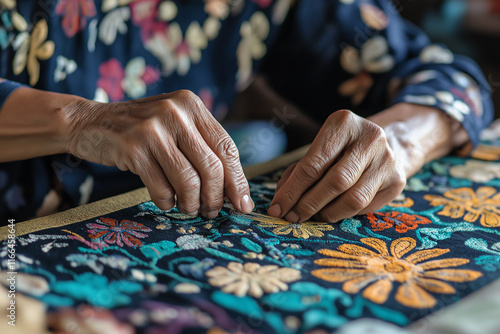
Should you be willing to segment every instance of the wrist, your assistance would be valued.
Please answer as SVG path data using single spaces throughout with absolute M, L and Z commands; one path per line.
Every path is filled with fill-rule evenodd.
M 414 140 L 411 135 L 411 130 L 406 122 L 398 121 L 396 122 L 390 123 L 383 127 L 387 137 L 387 141 L 392 150 L 398 164 L 402 169 L 407 178 L 411 176 L 421 169 L 425 162 L 426 149 L 421 142 Z

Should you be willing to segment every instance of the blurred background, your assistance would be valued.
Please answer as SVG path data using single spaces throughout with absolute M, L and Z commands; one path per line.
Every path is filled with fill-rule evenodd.
M 409 20 L 424 30 L 434 42 L 446 44 L 453 52 L 471 57 L 480 65 L 493 91 L 493 99 L 495 106 L 495 118 L 500 118 L 500 0 L 393 0 L 403 17 Z

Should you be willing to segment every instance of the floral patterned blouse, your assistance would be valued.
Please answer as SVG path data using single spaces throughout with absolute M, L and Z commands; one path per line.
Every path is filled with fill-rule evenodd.
M 62 0 L 56 1 L 0 0 L 0 77 L 4 79 L 0 84 L 0 106 L 21 83 L 44 90 L 78 95 L 103 102 L 109 102 L 140 98 L 180 89 L 189 89 L 198 94 L 217 119 L 223 120 L 237 92 L 247 86 L 256 72 L 264 74 L 275 90 L 316 119 L 323 120 L 332 112 L 341 108 L 350 108 L 365 117 L 396 103 L 405 102 L 436 107 L 464 124 L 473 143 L 477 143 L 480 131 L 492 120 L 492 106 L 488 84 L 476 64 L 468 58 L 455 55 L 443 46 L 434 44 L 417 28 L 401 19 L 396 8 L 390 0 L 122 0 Z M 0 216 L 23 219 L 91 201 L 136 188 L 142 185 L 138 177 L 118 170 L 81 161 L 68 154 L 0 164 Z

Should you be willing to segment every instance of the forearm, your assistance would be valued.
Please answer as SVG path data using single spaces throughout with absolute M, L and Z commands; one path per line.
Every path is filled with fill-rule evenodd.
M 66 136 L 69 129 L 67 117 L 68 111 L 76 108 L 84 99 L 76 96 L 43 91 L 25 87 L 21 87 L 14 91 L 5 102 L 0 111 L 0 162 L 17 161 L 42 156 L 67 152 Z
M 382 127 L 385 131 L 390 145 L 405 171 L 407 178 L 414 174 L 426 163 L 440 157 L 447 155 L 452 151 L 466 144 L 469 140 L 467 133 L 460 123 L 452 119 L 440 110 L 434 108 L 411 104 L 404 103 L 400 103 L 368 118 L 370 120 Z

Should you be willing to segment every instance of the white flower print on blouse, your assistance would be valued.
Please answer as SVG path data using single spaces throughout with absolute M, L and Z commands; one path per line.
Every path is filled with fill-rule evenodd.
M 56 59 L 57 63 L 56 68 L 54 72 L 54 80 L 56 83 L 65 80 L 67 76 L 75 72 L 77 68 L 77 65 L 75 61 L 71 59 L 69 59 L 61 55 L 59 55 Z
M 370 73 L 384 73 L 393 69 L 395 65 L 395 61 L 393 57 L 389 52 L 389 47 L 386 39 L 381 36 L 375 36 L 366 42 L 360 50 L 350 45 L 344 46 L 340 58 L 341 67 L 347 72 L 356 76 L 346 81 L 339 86 L 339 93 L 344 96 L 351 97 L 353 105 L 358 105 L 363 101 L 374 82 Z

